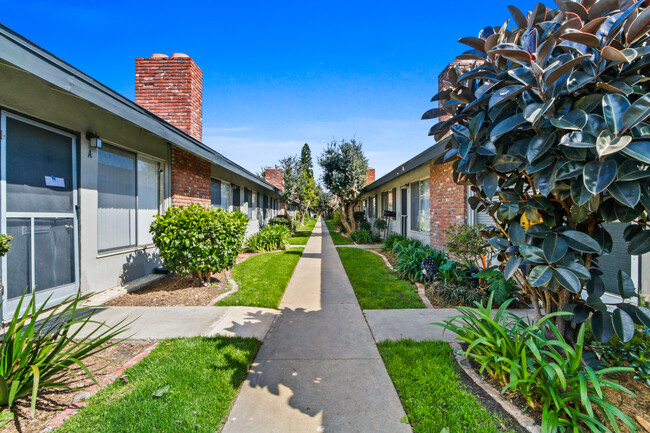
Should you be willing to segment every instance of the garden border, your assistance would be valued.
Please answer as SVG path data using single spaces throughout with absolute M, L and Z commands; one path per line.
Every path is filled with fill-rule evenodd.
M 56 428 L 61 427 L 66 420 L 73 416 L 82 408 L 87 405 L 87 399 L 119 378 L 125 370 L 131 367 L 139 362 L 147 356 L 158 346 L 158 342 L 156 342 L 132 358 L 113 372 L 106 376 L 97 384 L 92 385 L 84 391 L 74 397 L 71 404 L 52 419 L 43 430 L 43 432 L 49 432 Z
M 459 353 L 462 349 L 459 343 L 451 342 L 449 343 L 457 363 L 463 371 L 472 381 L 476 385 L 480 388 L 491 398 L 523 428 L 530 433 L 541 433 L 541 427 L 536 423 L 534 419 L 527 415 L 522 413 L 519 409 L 510 402 L 503 398 L 501 394 L 493 387 L 478 375 L 470 365 L 468 360 Z

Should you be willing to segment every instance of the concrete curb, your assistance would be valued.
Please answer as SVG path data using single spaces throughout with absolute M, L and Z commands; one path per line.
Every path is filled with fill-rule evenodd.
M 426 296 L 425 291 L 424 285 L 419 282 L 414 282 L 418 290 L 418 294 L 427 309 L 434 309 L 434 307 Z M 376 251 L 368 250 L 368 251 L 377 255 L 381 257 L 386 265 L 391 271 L 395 271 L 394 268 L 387 258 L 382 254 Z
M 529 416 L 524 414 L 515 406 L 510 402 L 503 398 L 500 392 L 499 392 L 478 375 L 470 365 L 467 359 L 458 353 L 462 349 L 459 343 L 450 343 L 455 358 L 458 364 L 471 380 L 485 392 L 524 429 L 531 433 L 541 433 L 541 426 L 535 423 L 534 419 Z
M 77 413 L 79 409 L 87 405 L 86 400 L 103 388 L 110 384 L 120 377 L 124 371 L 137 363 L 147 356 L 157 347 L 158 343 L 156 342 L 124 364 L 97 384 L 93 385 L 81 393 L 75 396 L 72 403 L 49 422 L 42 432 L 48 432 L 59 427 L 69 418 Z
M 150 274 L 132 281 L 126 284 L 98 292 L 94 294 L 83 303 L 83 306 L 101 306 L 114 299 L 127 294 L 135 292 L 147 285 L 163 278 L 167 276 L 167 274 Z
M 228 291 L 219 295 L 210 301 L 209 305 L 212 306 L 216 304 L 216 303 L 239 290 L 239 286 L 235 280 L 231 278 L 231 274 L 230 270 L 229 270 L 225 272 L 225 274 L 228 282 L 229 282 L 231 286 L 231 290 Z M 246 259 L 242 260 L 243 261 Z

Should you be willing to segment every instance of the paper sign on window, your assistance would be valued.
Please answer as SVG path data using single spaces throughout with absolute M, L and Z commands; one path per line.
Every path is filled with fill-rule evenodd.
M 64 178 L 61 178 L 53 176 L 45 176 L 45 182 L 46 186 L 64 188 L 65 186 L 65 182 Z

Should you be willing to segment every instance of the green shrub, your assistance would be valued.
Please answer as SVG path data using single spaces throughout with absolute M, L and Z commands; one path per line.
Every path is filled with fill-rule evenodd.
M 632 371 L 628 368 L 618 367 L 595 370 L 582 364 L 584 337 L 586 326 L 580 325 L 575 347 L 567 342 L 550 319 L 557 316 L 571 314 L 562 312 L 552 313 L 533 323 L 529 323 L 506 310 L 512 299 L 507 301 L 492 315 L 492 294 L 486 305 L 477 302 L 476 308 L 456 307 L 461 314 L 448 319 L 440 326 L 457 334 L 459 339 L 468 345 L 463 355 L 473 358 L 480 366 L 481 373 L 485 372 L 501 383 L 506 391 L 518 392 L 526 401 L 529 407 L 542 412 L 542 431 L 580 432 L 609 431 L 608 424 L 618 432 L 617 418 L 634 431 L 633 421 L 613 404 L 604 392 L 606 388 L 616 389 L 633 394 L 615 382 L 606 378 L 607 374 Z
M 360 244 L 369 244 L 373 242 L 372 237 L 370 232 L 366 230 L 356 230 L 350 234 L 350 237 L 355 243 Z
M 650 337 L 639 330 L 636 335 L 631 341 L 624 343 L 616 336 L 606 343 L 592 342 L 591 347 L 598 355 L 601 364 L 605 367 L 627 366 L 634 370 L 634 379 L 641 381 L 650 386 Z
M 287 218 L 280 217 L 270 218 L 268 225 L 271 226 L 283 226 L 288 228 L 291 232 L 291 234 L 294 234 L 297 226 L 297 222 L 295 220 L 291 220 Z
M 446 283 L 441 280 L 434 280 L 427 286 L 427 290 L 433 303 L 440 306 L 473 306 L 475 302 L 484 303 L 489 299 L 489 293 L 477 286 L 465 281 L 461 282 Z
M 378 233 L 374 233 L 370 232 L 370 235 L 373 243 L 377 243 L 381 242 L 382 239 L 380 234 Z
M 424 259 L 440 253 L 427 245 L 423 245 L 421 242 L 410 239 L 394 244 L 393 251 L 398 259 L 395 269 L 407 278 L 413 281 L 424 281 L 425 277 L 422 271 L 422 266 Z
M 390 233 L 386 238 L 383 243 L 382 249 L 386 251 L 392 251 L 395 243 L 406 239 L 407 238 L 397 233 Z
M 446 251 L 452 256 L 460 260 L 468 267 L 475 267 L 479 269 L 486 269 L 495 253 L 496 249 L 487 241 L 481 236 L 480 231 L 486 228 L 482 225 L 455 224 L 448 227 L 446 231 L 447 239 L 445 246 Z
M 376 218 L 373 224 L 373 227 L 379 231 L 382 231 L 386 229 L 388 225 L 386 220 L 380 218 Z
M 360 230 L 365 230 L 369 232 L 371 232 L 372 226 L 370 222 L 364 219 L 364 220 L 359 223 Z
M 282 225 L 269 225 L 258 232 L 250 236 L 246 241 L 246 246 L 245 250 L 248 252 L 265 252 L 279 250 L 285 250 L 288 246 L 290 241 L 291 235 L 290 229 Z
M 437 275 L 436 273 L 435 277 L 441 279 L 445 283 L 453 283 L 458 281 L 462 279 L 462 270 L 460 264 L 452 260 L 446 260 L 438 266 Z
M 353 218 L 355 222 L 360 222 L 365 219 L 365 211 L 354 211 L 353 214 Z
M 4 335 L 0 341 L 0 406 L 12 407 L 17 399 L 31 395 L 31 413 L 34 414 L 37 395 L 40 390 L 58 388 L 68 388 L 68 383 L 76 378 L 75 367 L 80 367 L 90 378 L 95 379 L 85 365 L 84 360 L 119 342 L 114 340 L 127 330 L 121 322 L 114 326 L 110 326 L 91 320 L 94 308 L 81 306 L 91 295 L 77 295 L 51 310 L 45 310 L 46 301 L 37 309 L 36 297 L 24 294 L 19 301 L 12 319 L 3 331 Z M 97 326 L 84 337 L 80 333 L 84 327 Z M 26 295 L 31 299 L 24 305 Z M 3 424 L 9 420 L 3 416 Z M 109 340 L 114 342 L 108 345 Z
M 622 301 L 605 306 L 602 273 L 610 269 L 599 269 L 598 258 L 611 253 L 613 242 L 606 223 L 618 221 L 627 225 L 623 238 L 628 254 L 635 257 L 650 252 L 650 183 L 647 176 L 650 163 L 649 119 L 650 89 L 648 3 L 643 1 L 605 1 L 557 2 L 560 8 L 549 8 L 539 2 L 529 14 L 509 5 L 514 24 L 483 28 L 477 36 L 459 39 L 473 49 L 461 54 L 462 61 L 451 65 L 444 87 L 433 99 L 437 105 L 422 117 L 443 119 L 429 130 L 436 141 L 446 137 L 446 152 L 440 163 L 450 162 L 455 182 L 470 187 L 469 205 L 494 217 L 495 228 L 486 235 L 495 248 L 507 279 L 518 272 L 517 284 L 535 303 L 537 315 L 572 310 L 572 323 L 558 317 L 553 320 L 561 331 L 574 334 L 566 328 L 590 319 L 593 333 L 601 341 L 608 341 L 613 332 L 626 342 L 634 336 L 634 323 L 650 326 L 650 309 L 623 302 L 638 295 L 631 276 L 619 272 L 617 288 Z
M 475 274 L 474 277 L 485 281 L 489 288 L 490 292 L 494 294 L 494 299 L 497 304 L 501 304 L 512 297 L 515 291 L 517 286 L 512 280 L 513 279 L 506 280 L 502 272 L 495 266 L 483 270 Z
M 185 275 L 190 274 L 203 281 L 208 281 L 211 275 L 228 269 L 234 265 L 238 254 L 241 250 L 248 222 L 248 218 L 241 212 L 228 212 L 221 209 L 209 208 L 195 204 L 188 207 L 171 207 L 163 214 L 157 215 L 150 227 L 150 231 L 153 235 L 153 240 L 166 267 L 170 271 Z

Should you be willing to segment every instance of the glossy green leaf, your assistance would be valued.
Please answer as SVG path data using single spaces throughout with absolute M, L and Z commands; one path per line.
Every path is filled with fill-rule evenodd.
M 578 278 L 583 279 L 590 279 L 591 275 L 587 269 L 587 268 L 580 264 L 576 262 L 570 262 L 564 266 L 557 266 L 560 268 L 566 268 L 572 271 Z
M 621 270 L 619 270 L 617 274 L 617 285 L 618 291 L 622 298 L 625 299 L 632 297 L 636 294 L 636 289 L 634 283 L 629 275 Z
M 598 154 L 600 157 L 615 153 L 622 150 L 632 141 L 632 137 L 628 135 L 619 136 L 615 136 L 608 130 L 603 130 L 597 139 L 596 143 L 596 147 Z
M 585 127 L 587 123 L 588 118 L 587 113 L 581 110 L 574 110 L 559 118 L 551 118 L 551 124 L 556 127 L 562 129 L 577 131 L 582 131 Z
M 486 195 L 487 199 L 492 199 L 498 188 L 498 177 L 496 173 L 489 171 L 483 179 L 483 185 L 482 183 L 483 190 Z
M 553 276 L 553 271 L 551 267 L 546 265 L 538 265 L 532 269 L 528 276 L 528 281 L 531 286 L 536 287 L 543 286 L 549 283 Z
M 638 181 L 629 181 L 625 182 L 619 181 L 617 182 L 613 182 L 607 189 L 610 194 L 620 203 L 631 208 L 633 208 L 639 203 L 641 195 L 641 188 Z
M 491 134 L 491 138 L 494 139 L 500 137 L 500 136 L 509 132 L 527 122 L 524 117 L 523 113 L 518 113 L 504 120 L 499 123 L 492 129 Z
M 522 261 L 522 258 L 517 256 L 512 256 L 508 261 L 505 266 L 504 273 L 504 278 L 507 280 L 511 278 L 515 273 L 518 269 Z
M 553 235 L 545 238 L 542 244 L 542 248 L 545 257 L 548 263 L 554 263 L 561 259 L 566 254 L 568 250 L 568 246 L 565 240 L 561 236 L 557 235 Z
M 586 204 L 592 196 L 591 192 L 586 188 L 582 179 L 577 179 L 571 183 L 571 188 L 570 192 L 572 198 L 575 203 L 581 206 Z
M 635 159 L 646 164 L 650 164 L 650 141 L 634 141 L 627 145 L 621 152 L 627 156 Z
M 586 164 L 583 170 L 583 179 L 585 187 L 593 194 L 598 194 L 605 190 L 616 178 L 617 170 L 617 165 L 615 161 L 611 160 L 607 160 L 603 161 L 591 161 Z
M 522 244 L 519 249 L 519 251 L 523 258 L 533 263 L 545 263 L 546 261 L 542 249 L 538 247 L 527 244 Z
M 523 162 L 521 158 L 515 156 L 507 155 L 501 155 L 493 160 L 493 165 L 494 169 L 500 172 L 505 173 L 512 171 L 519 167 Z
M 604 96 L 602 100 L 602 106 L 603 114 L 607 127 L 612 134 L 617 135 L 623 129 L 623 115 L 630 107 L 630 103 L 625 96 L 618 94 L 611 93 Z
M 650 230 L 644 230 L 636 234 L 630 241 L 628 245 L 628 253 L 631 255 L 641 255 L 650 252 Z
M 526 239 L 526 233 L 522 226 L 516 223 L 510 225 L 508 229 L 508 235 L 511 241 L 515 245 L 520 245 L 524 243 Z
M 591 324 L 594 335 L 598 341 L 603 342 L 608 342 L 612 337 L 614 332 L 612 322 L 611 314 L 607 312 L 597 311 L 592 315 Z
M 574 230 L 568 230 L 561 233 L 569 247 L 577 251 L 588 253 L 600 253 L 601 249 L 600 245 L 591 237 L 585 233 Z
M 649 92 L 635 101 L 627 110 L 624 114 L 622 120 L 622 126 L 623 130 L 631 129 L 633 127 L 647 119 L 650 115 L 650 94 Z
M 574 293 L 579 293 L 581 289 L 581 285 L 580 281 L 576 275 L 570 270 L 565 268 L 559 268 L 559 267 L 553 270 L 553 276 L 558 282 L 561 286 Z
M 533 162 L 538 158 L 546 153 L 555 142 L 556 138 L 556 133 L 548 133 L 536 135 L 530 140 L 526 154 L 526 156 L 529 162 Z
M 512 219 L 516 217 L 517 217 L 519 210 L 519 204 L 516 202 L 509 202 L 507 203 L 501 203 L 499 206 L 499 210 L 506 219 Z
M 631 318 L 629 314 L 619 308 L 614 311 L 612 315 L 612 319 L 613 327 L 617 336 L 624 342 L 628 342 L 634 337 L 635 327 L 633 319 Z

